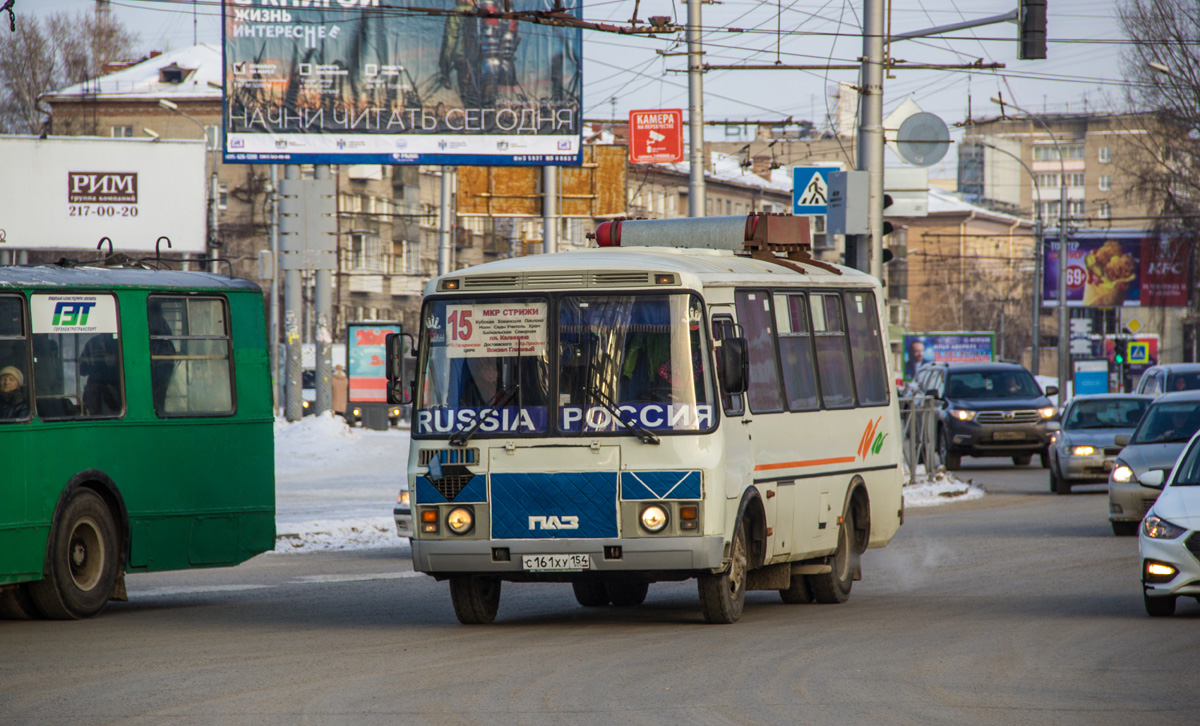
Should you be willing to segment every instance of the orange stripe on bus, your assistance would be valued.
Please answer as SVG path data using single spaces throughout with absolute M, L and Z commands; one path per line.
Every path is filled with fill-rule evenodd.
M 770 464 L 757 465 L 754 470 L 758 471 L 788 468 L 796 468 L 831 464 L 852 463 L 857 459 L 851 455 L 850 457 L 840 457 L 792 462 L 786 462 Z

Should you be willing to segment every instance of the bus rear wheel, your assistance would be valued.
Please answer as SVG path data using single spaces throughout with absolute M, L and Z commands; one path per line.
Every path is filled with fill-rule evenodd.
M 55 521 L 49 545 L 48 568 L 45 579 L 29 584 L 29 592 L 36 608 L 46 618 L 63 620 L 89 617 L 100 612 L 107 603 L 116 583 L 120 558 L 117 531 L 108 507 L 96 492 L 80 488 L 70 495 Z
M 491 624 L 497 614 L 501 591 L 501 581 L 496 578 L 480 576 L 456 576 L 449 579 L 452 603 L 458 620 L 463 624 Z
M 649 582 L 630 581 L 632 582 L 609 582 L 606 587 L 608 596 L 614 606 L 625 607 L 641 605 L 647 597 Z
M 816 602 L 826 604 L 837 604 L 845 602 L 849 598 L 857 562 L 858 554 L 853 543 L 854 523 L 853 510 L 848 510 L 839 529 L 837 550 L 829 560 L 831 572 L 808 576 L 808 582 Z
M 739 621 L 744 607 L 748 561 L 748 550 L 746 540 L 747 523 L 743 520 L 735 532 L 730 550 L 731 561 L 728 569 L 719 575 L 705 574 L 698 578 L 699 595 L 705 620 L 710 623 L 721 624 L 729 624 Z
M 609 595 L 604 583 L 599 581 L 575 581 L 571 583 L 574 595 L 580 606 L 587 607 L 600 607 L 609 604 Z

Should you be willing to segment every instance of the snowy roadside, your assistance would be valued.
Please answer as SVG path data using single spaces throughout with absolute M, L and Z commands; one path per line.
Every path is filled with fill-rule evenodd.
M 397 537 L 392 510 L 407 463 L 410 438 L 407 429 L 379 431 L 348 427 L 340 418 L 329 415 L 307 417 L 295 423 L 278 420 L 275 429 L 277 554 L 392 548 L 409 548 L 408 540 Z M 905 507 L 927 507 L 980 498 L 985 494 L 980 486 L 957 479 L 940 469 L 931 476 L 919 466 L 915 483 L 904 487 Z

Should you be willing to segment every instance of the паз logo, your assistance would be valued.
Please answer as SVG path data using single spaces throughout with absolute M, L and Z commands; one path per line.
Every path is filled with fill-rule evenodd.
M 574 515 L 554 516 L 535 516 L 528 517 L 528 530 L 535 530 L 539 529 L 546 530 L 573 530 L 579 528 L 579 517 Z
M 67 301 L 61 301 L 56 303 L 54 312 L 53 325 L 66 327 L 85 326 L 91 309 L 95 306 L 97 302 Z

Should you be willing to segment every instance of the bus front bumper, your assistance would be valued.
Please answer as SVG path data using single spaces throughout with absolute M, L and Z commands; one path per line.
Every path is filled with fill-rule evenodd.
M 525 573 L 545 578 L 560 574 L 569 579 L 584 573 L 667 573 L 673 571 L 685 576 L 689 573 L 719 570 L 723 565 L 724 542 L 721 537 L 685 537 L 590 539 L 485 540 L 464 541 L 412 539 L 413 566 L 415 570 L 435 575 L 465 573 L 519 576 Z M 587 554 L 590 560 L 588 569 L 561 572 L 563 573 L 526 571 L 523 560 L 524 555 L 568 555 Z

